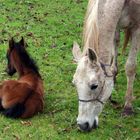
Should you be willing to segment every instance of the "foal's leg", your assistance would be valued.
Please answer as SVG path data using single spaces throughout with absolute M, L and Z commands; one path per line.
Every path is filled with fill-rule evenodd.
M 133 111 L 132 102 L 134 98 L 133 95 L 133 85 L 135 77 L 136 71 L 136 58 L 138 51 L 140 48 L 140 29 L 136 30 L 132 35 L 132 46 L 130 50 L 128 58 L 126 64 L 125 68 L 126 72 L 127 80 L 127 89 L 125 99 L 125 104 L 124 108 L 123 115 L 129 115 L 133 114 Z
M 29 95 L 33 94 L 32 93 L 32 89 L 25 83 L 21 83 L 15 82 L 11 87 L 9 90 L 7 85 L 7 88 L 5 85 L 5 88 L 3 92 L 4 92 L 2 96 L 2 107 L 5 109 L 3 113 L 5 116 L 13 118 L 17 118 L 21 116 L 24 113 L 25 109 L 24 103 L 26 102 L 27 98 L 29 98 Z
M 21 116 L 21 118 L 26 119 L 24 118 L 29 118 L 38 113 L 43 111 L 43 100 L 41 96 L 39 94 L 35 93 L 31 98 L 29 98 L 25 104 L 25 111 Z
M 9 81 L 7 82 L 6 83 L 5 88 L 3 90 L 3 94 L 1 100 L 2 98 L 2 104 L 3 108 L 7 109 L 12 107 L 13 106 L 18 103 L 23 103 L 24 101 L 28 96 L 28 95 L 32 94 L 32 90 L 28 84 L 24 83 L 20 83 L 16 81 L 13 81 L 13 86 L 11 83 L 11 86 Z M 8 88 L 9 87 L 11 88 Z

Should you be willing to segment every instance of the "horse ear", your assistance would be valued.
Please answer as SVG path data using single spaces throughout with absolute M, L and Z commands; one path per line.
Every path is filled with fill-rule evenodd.
M 73 52 L 74 61 L 78 62 L 81 58 L 82 57 L 82 53 L 79 46 L 77 42 L 74 42 L 73 45 L 72 54 Z
M 25 44 L 23 36 L 22 38 L 19 43 L 21 43 L 19 44 L 23 47 L 25 47 Z
M 88 56 L 90 61 L 93 62 L 97 62 L 97 56 L 95 52 L 95 51 L 90 48 L 88 48 Z
M 9 40 L 9 48 L 13 49 L 12 48 L 14 47 L 14 42 L 15 44 L 13 37 Z

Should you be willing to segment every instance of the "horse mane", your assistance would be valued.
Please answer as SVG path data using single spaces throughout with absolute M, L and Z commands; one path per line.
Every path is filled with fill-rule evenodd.
M 97 18 L 98 20 L 98 0 L 89 0 L 87 11 L 84 24 L 83 40 L 84 46 L 84 54 L 85 52 L 87 49 L 88 48 L 92 48 L 98 55 L 98 38 L 99 34 L 98 27 L 97 22 L 98 24 Z
M 39 69 L 37 65 L 36 64 L 36 63 L 30 56 L 26 50 L 25 47 L 20 46 L 20 44 L 19 43 L 15 43 L 15 46 L 14 47 L 18 53 L 19 57 L 20 58 L 22 63 L 28 68 L 34 71 L 37 75 L 41 77 L 39 73 Z

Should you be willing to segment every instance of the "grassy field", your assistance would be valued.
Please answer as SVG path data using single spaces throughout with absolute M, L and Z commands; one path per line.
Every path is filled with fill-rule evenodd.
M 113 98 L 119 102 L 119 107 L 115 108 L 107 102 L 105 108 L 100 116 L 100 125 L 98 129 L 89 133 L 83 133 L 77 130 L 76 119 L 78 111 L 78 104 L 76 91 L 71 82 L 76 66 L 72 61 L 72 53 L 71 53 L 73 41 L 76 40 L 81 44 L 83 22 L 87 4 L 87 0 L 0 0 L 0 72 L 0 81 L 10 79 L 4 71 L 6 66 L 6 61 L 5 56 L 9 38 L 13 36 L 18 40 L 23 36 L 28 44 L 28 49 L 31 55 L 36 61 L 40 69 L 40 72 L 44 80 L 45 92 L 45 106 L 44 113 L 27 120 L 15 120 L 7 118 L 0 114 L 0 140 L 76 140 L 140 140 L 140 74 L 140 65 L 137 69 L 137 73 L 134 88 L 134 94 L 137 98 L 134 102 L 134 109 L 136 114 L 128 118 L 120 117 L 124 102 L 124 96 L 126 88 L 126 80 L 124 66 L 127 57 L 119 55 L 119 72 L 116 85 L 113 92 Z M 140 64 L 140 59 L 138 59 L 138 64 Z M 17 78 L 16 74 L 13 78 Z

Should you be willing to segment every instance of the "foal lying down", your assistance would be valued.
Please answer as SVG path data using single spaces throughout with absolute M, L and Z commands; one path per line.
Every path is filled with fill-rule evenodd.
M 27 118 L 31 117 L 39 112 L 43 112 L 43 97 L 44 91 L 43 86 L 43 82 L 39 73 L 36 65 L 32 58 L 30 58 L 30 57 L 26 50 L 26 46 L 23 37 L 18 43 L 13 40 L 13 37 L 9 42 L 9 47 L 7 51 L 7 58 L 8 62 L 7 69 L 7 73 L 11 76 L 15 73 L 17 72 L 19 76 L 18 80 L 8 80 L 3 82 L 0 86 L 0 111 L 2 111 L 5 116 L 13 118 Z

